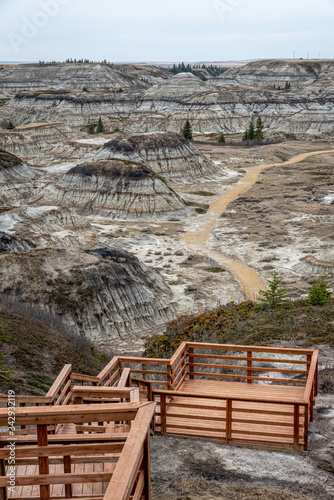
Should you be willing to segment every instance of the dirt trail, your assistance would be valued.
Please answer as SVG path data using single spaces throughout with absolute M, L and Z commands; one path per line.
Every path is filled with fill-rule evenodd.
M 261 171 L 272 167 L 288 165 L 298 163 L 311 156 L 334 153 L 334 150 L 327 150 L 301 154 L 290 160 L 285 162 L 251 167 L 245 177 L 232 188 L 222 194 L 222 196 L 210 205 L 208 212 L 209 220 L 205 228 L 199 231 L 186 233 L 182 240 L 194 250 L 206 255 L 218 262 L 223 266 L 241 283 L 245 296 L 250 299 L 255 299 L 258 295 L 259 291 L 266 289 L 266 284 L 257 273 L 255 270 L 237 261 L 218 252 L 210 250 L 207 245 L 211 235 L 211 230 L 215 225 L 217 221 L 226 210 L 229 204 L 234 201 L 237 197 L 255 184 L 259 177 Z

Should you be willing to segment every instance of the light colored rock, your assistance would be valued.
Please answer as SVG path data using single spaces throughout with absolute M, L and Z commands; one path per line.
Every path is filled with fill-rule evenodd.
M 115 158 L 138 162 L 143 164 L 157 174 L 161 175 L 170 181 L 179 182 L 198 179 L 208 179 L 223 175 L 223 171 L 203 153 L 198 150 L 191 142 L 185 139 L 181 135 L 170 132 L 153 132 L 149 133 L 119 135 L 104 145 L 97 154 L 96 158 L 100 159 Z
M 60 315 L 67 324 L 77 333 L 84 333 L 98 345 L 113 347 L 113 341 L 126 337 L 140 335 L 154 326 L 162 324 L 171 319 L 172 311 L 170 305 L 171 291 L 158 272 L 148 268 L 134 256 L 124 251 L 101 249 L 83 252 L 58 249 L 37 249 L 24 252 L 0 255 L 0 293 L 4 293 L 23 303 L 32 302 Z
M 181 215 L 186 212 L 185 204 L 177 194 L 167 186 L 166 182 L 142 165 L 120 160 L 99 160 L 84 163 L 73 168 L 63 176 L 59 182 L 45 190 L 43 203 L 77 208 L 82 215 L 97 215 L 101 217 L 128 219 L 146 218 L 151 219 L 165 217 L 172 215 Z
M 17 157 L 1 149 L 0 150 L 0 205 L 10 206 L 17 201 L 32 195 L 35 189 L 35 185 L 32 181 L 41 175 L 36 170 L 31 168 L 25 164 Z

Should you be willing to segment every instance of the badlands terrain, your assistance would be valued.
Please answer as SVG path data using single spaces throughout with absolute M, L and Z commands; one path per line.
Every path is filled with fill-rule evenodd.
M 48 64 L 0 66 L 0 249 L 0 294 L 58 315 L 78 333 L 84 333 L 100 347 L 116 350 L 139 351 L 149 333 L 162 331 L 167 322 L 182 314 L 192 314 L 230 302 L 256 298 L 275 269 L 279 272 L 292 299 L 302 297 L 315 276 L 325 275 L 330 286 L 334 284 L 333 221 L 334 97 L 332 61 L 259 61 L 229 70 L 214 79 L 209 74 L 205 81 L 188 72 L 174 75 L 167 70 L 153 67 L 100 64 Z M 265 127 L 265 141 L 252 146 L 241 141 L 243 131 L 260 113 Z M 181 132 L 186 119 L 191 121 L 195 141 L 184 140 Z M 100 117 L 106 130 L 99 134 L 88 134 L 89 126 L 95 128 Z M 224 131 L 227 144 L 218 144 L 218 135 Z M 15 129 L 7 130 L 8 122 L 14 123 Z
M 17 379 L 17 390 L 43 395 L 63 363 L 72 361 L 77 371 L 94 375 L 107 359 L 95 354 L 97 349 L 117 353 L 142 354 L 145 341 L 152 333 L 163 333 L 168 322 L 182 315 L 194 315 L 234 301 L 256 300 L 276 269 L 291 299 L 304 298 L 309 285 L 322 275 L 330 288 L 334 288 L 334 134 L 334 61 L 280 61 L 257 61 L 227 71 L 215 79 L 208 74 L 201 79 L 188 72 L 174 75 L 166 69 L 151 66 L 95 64 L 41 64 L 0 66 L 0 319 L 12 341 L 3 346 L 5 366 L 18 371 L 17 366 L 25 365 L 25 376 Z M 311 428 L 309 457 L 225 447 L 219 444 L 177 439 L 155 437 L 152 441 L 152 471 L 154 498 L 168 500 L 187 499 L 242 498 L 285 499 L 333 498 L 333 398 L 324 384 L 319 395 L 315 419 Z M 261 114 L 266 139 L 259 145 L 242 142 L 243 131 Z M 320 370 L 322 375 L 333 369 L 333 348 L 321 342 Z M 187 118 L 193 127 L 194 141 L 183 139 L 182 130 Z M 101 117 L 105 131 L 89 135 L 88 130 L 95 130 Z M 279 345 L 294 346 L 294 340 L 286 340 Z M 226 144 L 217 142 L 224 131 Z M 74 344 L 76 355 L 68 360 Z

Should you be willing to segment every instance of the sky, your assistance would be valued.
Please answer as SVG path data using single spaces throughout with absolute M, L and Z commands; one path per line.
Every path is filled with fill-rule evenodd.
M 68 58 L 103 60 L 114 62 L 178 62 L 221 61 L 278 58 L 292 58 L 295 51 L 295 58 L 319 58 L 334 58 L 334 0 L 119 0 L 0 0 L 0 61 L 62 61 Z

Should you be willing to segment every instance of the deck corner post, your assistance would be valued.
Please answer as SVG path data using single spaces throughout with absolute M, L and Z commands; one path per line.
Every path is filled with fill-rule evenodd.
M 172 368 L 170 364 L 168 365 L 167 366 L 167 390 L 174 390 L 173 378 L 172 373 Z
M 194 371 L 194 365 L 193 367 L 194 361 L 194 357 L 192 356 L 194 353 L 194 349 L 193 347 L 189 347 L 189 379 L 192 380 L 195 378 L 193 373 Z
M 309 410 L 309 406 L 308 404 L 304 406 L 304 451 L 308 451 L 308 428 Z

